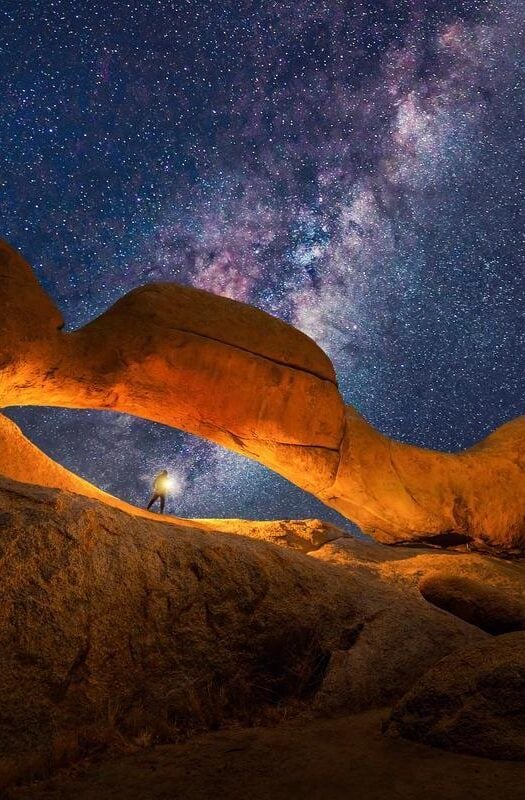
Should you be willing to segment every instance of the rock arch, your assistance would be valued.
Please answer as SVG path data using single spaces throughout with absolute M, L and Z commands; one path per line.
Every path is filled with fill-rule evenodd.
M 192 288 L 169 284 L 150 284 L 134 290 L 80 330 L 64 333 L 62 316 L 21 256 L 6 243 L 0 245 L 0 406 L 37 405 L 116 410 L 180 428 L 220 444 L 264 464 L 339 511 L 377 539 L 389 543 L 420 540 L 472 541 L 501 550 L 525 550 L 525 416 L 505 424 L 476 446 L 457 454 L 440 453 L 396 442 L 377 431 L 354 408 L 344 405 L 331 361 L 313 341 L 294 328 L 253 307 Z

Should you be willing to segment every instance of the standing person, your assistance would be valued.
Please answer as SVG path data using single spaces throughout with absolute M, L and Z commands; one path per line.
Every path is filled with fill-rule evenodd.
M 146 510 L 150 510 L 151 506 L 160 498 L 160 510 L 161 514 L 164 512 L 166 497 L 169 486 L 169 481 L 167 469 L 163 469 L 156 477 L 153 483 L 153 493 Z

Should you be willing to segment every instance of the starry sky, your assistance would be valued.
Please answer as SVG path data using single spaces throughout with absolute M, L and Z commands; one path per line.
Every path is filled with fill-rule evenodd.
M 291 323 L 312 336 L 334 360 L 343 397 L 384 432 L 399 439 L 438 449 L 456 450 L 474 443 L 500 424 L 525 412 L 524 122 L 525 58 L 525 4 L 520 0 L 447 2 L 443 0 L 221 0 L 105 0 L 3 1 L 0 7 L 0 235 L 22 251 L 63 311 L 69 330 L 81 326 L 127 291 L 145 282 L 173 280 L 251 303 Z M 18 409 L 9 411 L 30 438 L 61 463 L 109 491 L 138 504 L 145 504 L 152 475 L 165 465 L 177 479 L 169 510 L 180 515 L 266 518 L 318 516 L 335 521 L 339 516 L 261 466 L 186 434 L 119 414 L 51 409 Z

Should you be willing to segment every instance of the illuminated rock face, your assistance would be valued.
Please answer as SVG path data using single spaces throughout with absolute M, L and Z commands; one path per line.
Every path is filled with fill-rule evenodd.
M 267 465 L 358 524 L 364 530 L 383 542 L 430 540 L 446 542 L 468 540 L 500 550 L 525 550 L 525 416 L 503 426 L 478 445 L 457 455 L 438 453 L 395 442 L 379 433 L 341 398 L 331 362 L 315 343 L 295 329 L 255 308 L 194 289 L 170 284 L 147 285 L 129 293 L 95 321 L 73 333 L 61 332 L 62 318 L 22 258 L 5 243 L 0 248 L 0 305 L 6 312 L 0 319 L 0 405 L 46 405 L 117 410 L 167 424 L 206 438 Z
M 305 553 L 315 551 L 322 546 L 343 536 L 344 532 L 329 523 L 317 519 L 295 520 L 244 520 L 223 518 L 217 519 L 184 519 L 173 515 L 163 516 L 129 504 L 107 493 L 71 472 L 50 458 L 24 436 L 18 426 L 4 415 L 0 413 L 0 474 L 13 480 L 38 486 L 51 487 L 97 500 L 109 506 L 131 514 L 173 526 L 225 533 L 241 533 L 245 537 L 287 547 Z M 145 501 L 150 497 L 145 495 Z

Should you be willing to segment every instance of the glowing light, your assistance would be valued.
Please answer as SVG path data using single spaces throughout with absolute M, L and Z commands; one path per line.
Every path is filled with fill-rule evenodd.
M 177 475 L 170 475 L 163 478 L 161 484 L 162 491 L 169 493 L 173 495 L 178 495 L 182 492 L 184 484 L 183 478 Z

